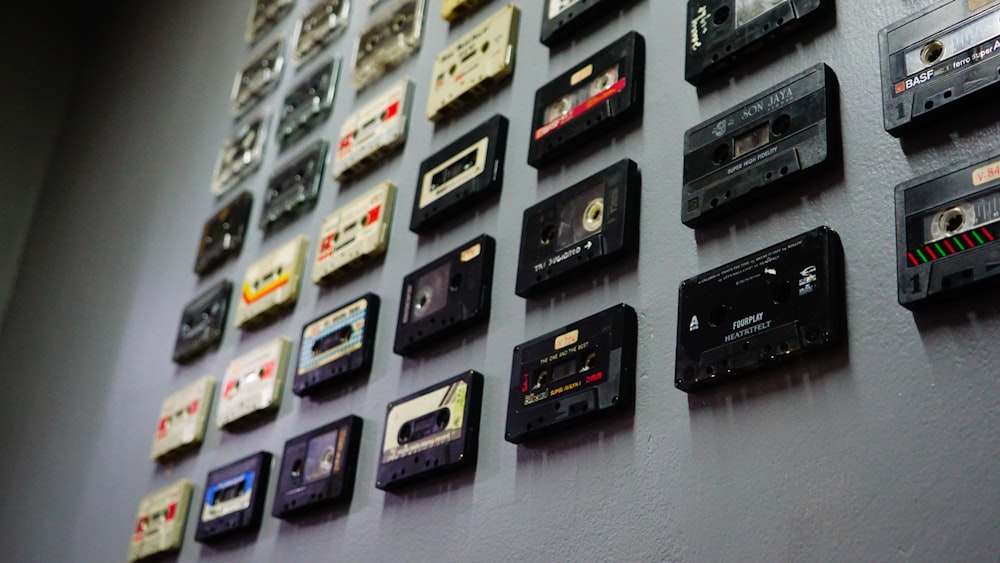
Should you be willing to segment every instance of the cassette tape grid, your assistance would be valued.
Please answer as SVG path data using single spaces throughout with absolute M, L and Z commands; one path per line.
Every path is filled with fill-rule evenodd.
M 316 58 L 339 37 L 343 34 L 349 24 L 350 6 L 350 0 L 319 0 L 302 17 L 297 23 L 294 34 L 296 40 L 292 55 L 293 62 L 298 66 L 302 66 Z
M 193 489 L 192 483 L 186 479 L 182 479 L 164 488 L 149 494 L 140 501 L 134 529 L 132 534 L 127 561 L 132 562 L 179 551 L 182 545 Z
M 389 70 L 399 65 L 419 48 L 423 35 L 425 12 L 425 0 L 398 0 L 390 6 L 387 6 L 374 13 L 373 19 L 359 34 L 354 50 L 352 84 L 358 90 L 364 89 L 382 76 Z

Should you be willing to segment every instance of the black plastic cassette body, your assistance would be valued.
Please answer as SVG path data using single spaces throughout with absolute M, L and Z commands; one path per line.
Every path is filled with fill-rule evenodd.
M 607 15 L 614 8 L 620 8 L 623 0 L 544 0 L 543 14 L 540 41 L 547 46 L 552 47 L 572 37 L 582 28 L 589 23 Z
M 498 191 L 502 188 L 509 122 L 504 116 L 497 114 L 471 131 L 428 158 L 421 164 L 410 225 L 410 230 L 416 233 L 424 233 L 465 210 L 474 203 Z
M 304 326 L 300 347 L 297 372 L 294 380 L 293 391 L 298 396 L 308 395 L 325 387 L 334 382 L 370 371 L 374 355 L 374 346 L 380 303 L 378 295 L 369 293 L 314 320 Z
M 973 100 L 996 96 L 1000 77 L 1000 4 L 994 0 L 949 0 L 941 2 L 885 28 L 879 33 L 885 129 L 895 136 L 909 134 L 932 118 L 943 117 L 962 107 L 969 108 Z
M 475 465 L 478 454 L 479 427 L 483 392 L 483 375 L 474 371 L 470 371 L 393 402 L 388 405 L 375 487 L 385 490 L 391 490 L 413 481 L 452 470 Z
M 272 511 L 273 516 L 279 518 L 289 518 L 302 513 L 349 500 L 353 492 L 363 424 L 362 418 L 352 415 L 291 439 L 285 443 Z
M 262 451 L 248 457 L 212 471 L 208 474 L 203 501 L 201 505 L 195 540 L 201 542 L 207 542 L 233 534 L 250 532 L 259 528 L 263 515 L 272 457 L 270 453 Z
M 393 351 L 401 355 L 411 355 L 420 348 L 458 331 L 487 320 L 490 313 L 495 251 L 495 240 L 486 234 L 477 238 L 408 275 L 404 279 Z
M 237 255 L 241 250 L 252 206 L 252 194 L 248 192 L 242 192 L 229 204 L 214 215 L 205 223 L 199 248 L 194 267 L 196 273 L 203 276 L 214 270 L 228 259 Z
M 967 295 L 970 290 L 1000 281 L 1000 188 L 1000 153 L 996 153 L 986 160 L 956 164 L 902 184 L 896 188 L 896 209 L 898 296 L 900 304 L 911 309 L 946 298 Z
M 350 0 L 319 0 L 304 14 L 297 24 L 295 34 L 296 40 L 292 55 L 293 60 L 300 66 L 305 64 L 316 57 L 344 32 L 349 22 Z
M 524 211 L 516 287 L 516 295 L 527 297 L 551 287 L 571 277 L 593 269 L 637 250 L 639 241 L 640 175 L 637 164 L 629 159 L 625 159 Z
M 637 338 L 637 316 L 633 308 L 623 303 L 522 344 L 514 348 L 505 436 L 508 441 L 517 443 L 606 414 L 631 407 L 634 403 Z
M 834 72 L 824 64 L 819 64 L 757 96 L 687 131 L 685 135 L 684 180 L 681 216 L 683 223 L 693 228 L 713 218 L 742 208 L 745 202 L 793 182 L 801 181 L 805 174 L 818 172 L 839 159 L 840 152 L 838 83 Z
M 172 360 L 179 363 L 189 362 L 221 342 L 232 292 L 232 283 L 228 280 L 222 280 L 187 305 L 183 310 Z
M 300 153 L 270 177 L 265 195 L 260 223 L 260 228 L 266 232 L 271 232 L 314 208 L 319 197 L 329 145 L 326 140 L 318 140 Z
M 688 82 L 694 85 L 700 85 L 713 75 L 730 66 L 768 43 L 801 26 L 820 19 L 833 11 L 834 0 L 687 0 L 687 35 L 685 77 Z
M 685 281 L 680 284 L 675 386 L 683 391 L 692 392 L 714 383 L 737 378 L 754 369 L 792 357 L 828 349 L 843 340 L 845 329 L 844 269 L 841 243 L 838 234 L 827 227 L 820 227 L 764 250 Z
M 643 109 L 645 64 L 645 38 L 635 31 L 628 33 L 607 47 L 548 83 L 536 92 L 528 159 L 530 165 L 538 169 L 550 161 L 578 148 L 580 144 L 605 135 L 610 129 L 640 115 Z
M 300 83 L 285 97 L 278 124 L 277 139 L 280 147 L 284 150 L 314 130 L 327 119 L 332 111 L 340 65 L 339 59 L 334 58 L 320 66 L 313 73 Z

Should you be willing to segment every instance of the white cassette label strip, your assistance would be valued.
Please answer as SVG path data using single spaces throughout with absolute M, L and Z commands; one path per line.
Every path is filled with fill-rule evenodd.
M 384 253 L 387 248 L 391 229 L 396 193 L 396 185 L 387 180 L 327 217 L 323 222 L 316 259 L 313 267 L 312 282 L 318 284 L 348 266 L 356 265 L 365 258 L 370 258 Z
M 280 337 L 235 359 L 229 364 L 221 386 L 217 419 L 217 426 L 221 428 L 256 413 L 278 407 L 281 399 L 284 377 L 289 357 L 291 344 L 287 338 Z

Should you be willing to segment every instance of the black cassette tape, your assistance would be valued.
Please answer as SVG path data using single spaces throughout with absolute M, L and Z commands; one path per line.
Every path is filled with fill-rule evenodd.
M 626 159 L 525 210 L 522 229 L 516 288 L 517 295 L 527 297 L 552 286 L 570 277 L 596 268 L 605 263 L 635 251 L 638 247 L 639 227 L 640 174 L 636 162 Z
M 377 295 L 369 293 L 314 320 L 304 326 L 301 340 L 297 371 L 292 390 L 298 396 L 308 395 L 338 380 L 370 372 L 372 364 L 380 301 Z
M 536 92 L 528 159 L 528 163 L 536 168 L 577 148 L 581 143 L 603 136 L 612 128 L 640 115 L 643 109 L 645 62 L 645 38 L 633 30 L 602 50 L 545 85 Z
M 896 189 L 896 211 L 898 294 L 900 304 L 911 309 L 943 298 L 965 295 L 973 288 L 1000 282 L 1000 246 L 997 242 L 1000 230 L 1000 152 L 985 160 L 957 164 L 899 185 Z
M 969 107 L 973 99 L 989 99 L 997 94 L 997 87 L 1000 82 L 1000 4 L 993 0 L 949 0 L 940 2 L 881 30 L 879 37 L 882 77 L 882 89 L 885 129 L 895 136 L 909 134 L 933 117 L 941 117 L 963 106 Z
M 252 194 L 248 192 L 242 192 L 230 203 L 205 222 L 198 252 L 195 263 L 194 270 L 198 275 L 205 275 L 214 270 L 231 257 L 238 255 L 241 250 L 247 226 L 252 205 Z
M 179 363 L 189 362 L 221 342 L 233 287 L 229 280 L 222 280 L 185 306 L 181 318 L 172 360 Z
M 280 113 L 277 134 L 278 145 L 284 150 L 315 129 L 327 119 L 332 111 L 340 67 L 339 59 L 334 58 L 320 66 L 312 74 L 295 86 L 285 98 Z
M 514 347 L 505 437 L 509 442 L 517 443 L 612 412 L 631 407 L 634 403 L 637 338 L 637 316 L 633 308 L 623 303 L 611 308 Z
M 314 208 L 318 200 L 328 151 L 328 141 L 318 140 L 295 157 L 270 177 L 265 195 L 260 223 L 260 228 L 269 233 L 275 230 Z
M 687 0 L 687 36 L 685 78 L 691 84 L 700 85 L 708 78 L 760 48 L 768 42 L 833 12 L 834 0 Z
M 411 232 L 424 233 L 448 219 L 468 209 L 470 205 L 492 194 L 498 193 L 502 186 L 509 122 L 504 116 L 497 114 L 433 155 L 421 163 L 410 226 Z
M 544 0 L 544 6 L 540 41 L 547 46 L 552 47 L 568 39 L 577 33 L 585 25 L 606 15 L 614 8 L 622 8 L 623 0 Z
M 352 415 L 291 439 L 285 444 L 272 511 L 274 517 L 286 519 L 302 513 L 349 500 L 353 492 L 360 445 L 363 422 L 361 418 Z
M 713 383 L 737 378 L 752 370 L 791 357 L 812 353 L 832 347 L 843 340 L 846 325 L 843 254 L 839 236 L 827 227 L 820 227 L 764 250 L 685 281 L 680 284 L 675 386 L 683 391 L 693 392 Z
M 461 468 L 474 466 L 478 455 L 478 442 L 484 378 L 479 372 L 469 371 L 388 404 L 382 445 L 375 487 L 385 490 L 392 490 L 414 480 Z
M 195 536 L 195 540 L 203 543 L 234 534 L 252 532 L 260 527 L 264 509 L 270 469 L 272 464 L 272 455 L 264 450 L 241 460 L 209 472 Z
M 837 160 L 840 154 L 838 85 L 835 73 L 824 64 L 820 64 L 687 131 L 685 135 L 684 180 L 681 217 L 684 224 L 694 228 L 713 218 L 742 208 L 747 201 L 793 182 L 800 182 L 807 173 L 815 173 Z

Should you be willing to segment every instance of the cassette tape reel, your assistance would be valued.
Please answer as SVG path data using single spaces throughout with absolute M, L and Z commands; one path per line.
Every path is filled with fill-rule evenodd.
M 472 100 L 481 96 L 513 74 L 515 65 L 520 15 L 520 10 L 512 4 L 508 4 L 440 53 L 435 58 L 431 81 L 431 87 L 427 105 L 426 116 L 430 121 L 438 121 L 458 111 Z
M 808 174 L 818 173 L 840 159 L 839 104 L 836 75 L 825 64 L 819 64 L 757 96 L 687 131 L 685 135 L 684 180 L 681 217 L 683 223 L 693 228 L 715 217 L 743 208 L 746 202 L 793 183 L 801 183 Z
M 481 236 L 404 277 L 394 347 L 395 353 L 406 356 L 414 354 L 421 348 L 452 334 L 487 320 L 490 312 L 495 250 L 495 240 L 486 234 Z
M 288 15 L 294 4 L 294 0 L 254 0 L 247 26 L 245 37 L 247 42 L 254 43 L 277 26 L 280 21 Z
M 284 54 L 285 42 L 284 38 L 278 38 L 264 49 L 261 54 L 252 60 L 237 74 L 232 91 L 231 102 L 231 112 L 239 118 L 252 108 L 279 84 L 284 65 Z
M 210 191 L 217 196 L 222 196 L 259 168 L 263 160 L 265 143 L 269 119 L 269 113 L 264 111 L 242 125 L 233 137 L 227 141 L 221 149 L 217 160 Z
M 193 490 L 192 482 L 183 479 L 146 496 L 140 501 L 127 561 L 132 562 L 179 551 L 182 544 L 185 526 Z
M 318 201 L 327 157 L 329 144 L 324 140 L 317 140 L 287 163 L 270 177 L 264 199 L 260 222 L 260 228 L 267 233 L 271 233 L 313 209 Z
M 291 345 L 287 338 L 279 337 L 234 359 L 228 366 L 221 385 L 216 424 L 219 428 L 236 427 L 268 412 L 276 410 L 280 404 L 284 378 L 287 368 Z
M 375 487 L 385 490 L 393 490 L 413 481 L 447 471 L 476 465 L 483 386 L 483 375 L 474 371 L 470 371 L 388 404 L 383 441 Z
M 512 443 L 518 443 L 554 431 L 581 423 L 592 418 L 631 407 L 634 403 L 637 336 L 637 315 L 629 305 L 621 304 L 515 347 L 513 357 L 505 438 Z
M 169 396 L 161 406 L 158 424 L 151 451 L 151 459 L 158 461 L 178 455 L 182 451 L 199 445 L 203 441 L 216 381 L 210 376 L 205 376 Z
M 239 302 L 237 307 L 235 326 L 239 328 L 256 328 L 265 324 L 285 311 L 293 307 L 298 298 L 303 268 L 309 240 L 303 236 L 297 236 L 251 265 L 245 275 Z
M 581 143 L 598 138 L 607 138 L 606 133 L 612 128 L 639 116 L 643 112 L 645 60 L 645 39 L 633 30 L 588 59 L 551 81 L 536 92 L 528 159 L 530 165 L 537 168 L 577 148 Z
M 627 3 L 620 0 L 544 0 L 542 27 L 540 41 L 548 47 L 552 47 L 569 39 L 580 32 L 585 26 L 594 21 L 610 15 L 611 10 L 615 8 L 622 8 Z
M 247 533 L 257 530 L 261 523 L 265 505 L 267 485 L 273 458 L 270 453 L 262 451 L 248 457 L 211 471 L 208 475 L 195 536 L 195 541 L 207 543 L 232 535 Z
M 636 251 L 639 243 L 639 205 L 641 181 L 637 163 L 626 159 L 525 210 L 524 214 L 517 274 L 516 295 L 530 297 L 571 277 L 593 270 L 601 265 Z
M 369 293 L 360 298 L 312 321 L 304 326 L 300 347 L 297 370 L 292 391 L 299 396 L 310 395 L 338 381 L 354 376 L 368 373 L 371 369 L 374 353 L 374 346 L 380 303 L 379 296 Z
M 325 218 L 322 226 L 318 250 L 312 273 L 312 281 L 316 284 L 328 283 L 344 275 L 347 270 L 361 267 L 372 259 L 385 253 L 390 236 L 396 191 L 396 186 L 387 180 Z
M 288 519 L 305 512 L 311 511 L 337 503 L 349 501 L 353 492 L 360 447 L 363 422 L 361 418 L 352 415 L 289 440 L 285 444 L 272 511 L 273 517 Z
M 334 177 L 339 181 L 350 180 L 374 164 L 383 162 L 390 152 L 402 146 L 406 139 L 409 119 L 412 109 L 413 83 L 408 79 L 403 79 L 384 92 L 374 100 L 352 113 L 345 121 L 341 128 L 337 153 L 333 171 Z
M 334 58 L 317 68 L 311 75 L 301 82 L 285 97 L 278 126 L 277 139 L 280 147 L 284 150 L 314 130 L 327 119 L 332 111 L 340 65 L 339 59 Z
M 454 22 L 470 14 L 481 5 L 490 0 L 442 0 L 441 15 L 442 19 L 449 22 Z
M 355 47 L 352 83 L 356 89 L 362 89 L 408 58 L 419 48 L 422 37 L 425 12 L 425 0 L 399 0 L 379 12 L 360 34 Z
M 296 41 L 292 56 L 293 61 L 300 66 L 307 63 L 316 57 L 332 43 L 336 38 L 342 34 L 349 24 L 350 0 L 318 0 L 303 16 L 297 23 L 295 33 Z
M 187 305 L 182 314 L 174 349 L 173 361 L 179 363 L 188 363 L 219 344 L 222 338 L 232 292 L 232 282 L 223 279 Z
M 250 192 L 242 192 L 237 196 L 226 206 L 206 221 L 204 226 L 197 256 L 195 262 L 194 270 L 198 275 L 203 276 L 213 271 L 228 259 L 238 255 L 242 247 L 252 205 L 252 196 Z
M 828 349 L 844 340 L 846 329 L 843 252 L 838 234 L 827 227 L 820 227 L 754 254 L 682 282 L 679 293 L 678 326 L 675 386 L 682 391 L 694 392 L 717 383 L 741 378 L 753 370 L 791 358 Z
M 949 298 L 967 295 L 974 290 L 996 284 L 1000 279 L 1000 245 L 997 241 L 1000 234 L 1000 153 L 994 153 L 988 159 L 955 164 L 900 185 L 896 189 L 897 266 L 899 304 L 911 309 Z

